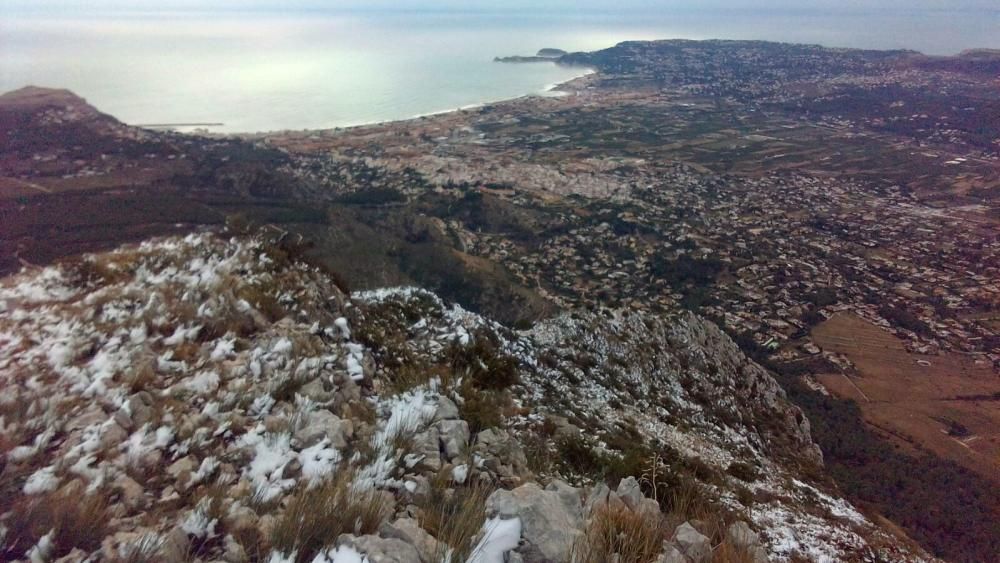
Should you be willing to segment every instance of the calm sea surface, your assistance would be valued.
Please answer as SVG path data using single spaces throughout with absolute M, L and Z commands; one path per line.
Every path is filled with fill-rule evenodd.
M 579 75 L 581 71 L 549 65 L 505 65 L 491 62 L 496 55 L 531 54 L 543 47 L 593 51 L 629 39 L 686 38 L 762 39 L 869 48 L 911 48 L 931 54 L 951 54 L 973 47 L 1000 47 L 1000 11 L 891 13 L 881 12 L 827 14 L 818 12 L 770 13 L 736 11 L 641 14 L 627 17 L 604 14 L 532 15 L 337 13 L 333 12 L 267 13 L 133 13 L 56 15 L 38 12 L 0 14 L 0 90 L 5 91 L 29 84 L 70 88 L 101 109 L 131 123 L 221 122 L 220 131 L 251 131 L 332 127 L 403 118 L 545 91 L 551 86 Z

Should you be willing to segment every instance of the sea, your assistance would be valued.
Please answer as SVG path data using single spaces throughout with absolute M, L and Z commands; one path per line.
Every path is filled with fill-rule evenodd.
M 756 39 L 821 44 L 826 46 L 886 49 L 905 48 L 941 56 L 973 48 L 1000 48 L 1000 10 L 758 10 L 649 10 L 625 13 L 602 11 L 498 11 L 491 12 L 304 9 L 292 11 L 193 10 L 9 10 L 0 14 L 0 92 L 31 85 L 71 89 L 97 107 L 129 124 L 209 124 L 212 132 L 247 132 L 331 128 L 402 119 L 528 95 L 553 95 L 552 88 L 585 72 L 551 64 L 504 64 L 492 62 L 495 56 L 530 55 L 546 47 L 575 51 L 603 49 L 625 40 L 676 38 Z

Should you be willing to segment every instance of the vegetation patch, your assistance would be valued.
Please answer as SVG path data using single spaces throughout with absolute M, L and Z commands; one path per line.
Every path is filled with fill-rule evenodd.
M 451 550 L 451 561 L 465 561 L 475 546 L 475 541 L 485 521 L 485 502 L 494 489 L 480 481 L 456 487 L 452 481 L 450 471 L 442 471 L 431 480 L 428 493 L 417 498 L 416 504 L 420 510 L 419 522 L 422 527 Z M 448 559 L 446 552 L 438 554 L 442 561 Z
M 271 541 L 274 550 L 287 554 L 296 553 L 295 562 L 311 562 L 317 553 L 333 544 L 342 533 L 361 535 L 375 533 L 390 512 L 390 503 L 378 490 L 359 490 L 352 486 L 350 474 L 343 474 L 314 487 L 305 487 L 293 496 L 276 522 Z

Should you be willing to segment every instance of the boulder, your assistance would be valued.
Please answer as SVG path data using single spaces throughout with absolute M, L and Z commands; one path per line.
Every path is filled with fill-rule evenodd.
M 197 464 L 194 458 L 190 456 L 186 456 L 176 461 L 166 468 L 166 473 L 175 479 L 178 479 L 181 475 L 190 473 L 196 469 Z
M 674 546 L 668 543 L 665 543 L 663 552 L 656 561 L 656 563 L 688 563 L 689 560 Z
M 351 420 L 343 420 L 327 410 L 321 409 L 309 414 L 308 422 L 303 428 L 296 432 L 294 437 L 305 447 L 311 447 L 326 438 L 330 440 L 331 445 L 338 450 L 346 448 L 349 440 L 353 435 L 353 424 Z
M 329 404 L 334 398 L 334 393 L 326 390 L 325 385 L 321 377 L 316 377 L 301 387 L 298 392 L 301 396 L 308 398 L 317 403 L 322 404 Z
M 473 451 L 483 458 L 483 467 L 507 483 L 513 483 L 526 476 L 530 475 L 525 454 L 519 442 L 504 430 L 496 429 L 487 429 L 477 435 Z
M 544 490 L 534 483 L 529 483 L 512 490 L 498 490 L 488 498 L 486 504 L 487 514 L 491 517 L 498 516 L 504 519 L 521 518 L 522 537 L 529 545 L 525 552 L 536 552 L 544 561 L 567 561 L 573 545 L 581 533 L 583 525 L 582 504 L 574 510 L 567 506 L 567 491 Z
M 112 420 L 105 424 L 101 429 L 99 441 L 99 447 L 103 450 L 107 450 L 115 448 L 128 438 L 128 433 L 117 423 Z
M 440 444 L 440 433 L 436 426 L 431 426 L 426 430 L 415 435 L 413 439 L 412 453 L 423 457 L 422 463 L 427 467 L 434 471 L 438 471 L 442 468 Z
M 582 500 L 582 490 L 572 486 L 560 480 L 557 479 L 550 482 L 545 488 L 546 491 L 555 492 L 568 510 L 575 514 L 582 514 L 583 505 Z
M 635 477 L 630 476 L 620 480 L 616 492 L 617 496 L 626 504 L 630 510 L 637 511 L 641 502 L 645 498 L 640 486 Z
M 662 511 L 658 502 L 653 499 L 644 497 L 635 511 L 636 512 L 648 519 L 652 519 L 660 517 Z
M 121 473 L 115 479 L 113 487 L 119 491 L 121 504 L 130 511 L 143 507 L 146 503 L 145 492 L 141 485 L 127 475 Z
M 619 498 L 617 494 L 609 489 L 605 484 L 601 483 L 593 488 L 587 496 L 584 510 L 584 514 L 589 517 L 596 509 L 609 505 L 612 509 L 627 508 L 623 501 Z
M 441 449 L 444 454 L 447 461 L 452 461 L 467 450 L 470 436 L 469 424 L 463 420 L 444 420 L 437 423 L 439 434 Z
M 395 538 L 384 538 L 374 535 L 355 536 L 343 533 L 338 539 L 338 545 L 350 547 L 367 558 L 370 563 L 421 563 L 420 555 L 416 547 L 401 539 Z
M 452 400 L 444 396 L 438 398 L 437 409 L 435 415 L 435 420 L 441 421 L 459 419 L 460 415 L 458 408 Z
M 710 560 L 712 554 L 711 543 L 709 538 L 702 534 L 689 523 L 686 522 L 678 527 L 674 534 L 674 543 L 679 550 L 693 563 L 705 563 Z
M 438 563 L 448 551 L 448 546 L 440 542 L 423 529 L 415 519 L 409 518 L 400 518 L 391 523 L 384 523 L 379 530 L 380 535 L 385 538 L 402 540 L 415 547 L 422 563 Z

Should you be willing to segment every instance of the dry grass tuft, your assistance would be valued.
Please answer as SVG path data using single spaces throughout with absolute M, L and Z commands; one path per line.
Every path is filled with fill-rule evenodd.
M 475 540 L 485 521 L 485 502 L 495 489 L 479 481 L 471 484 L 450 489 L 450 472 L 442 471 L 431 481 L 430 492 L 415 502 L 420 509 L 419 521 L 421 526 L 437 539 L 452 550 L 451 561 L 465 561 L 475 546 Z M 444 560 L 446 554 L 442 553 L 437 555 Z
M 360 535 L 375 533 L 391 509 L 385 497 L 378 490 L 356 491 L 351 485 L 352 474 L 345 474 L 312 488 L 304 488 L 292 497 L 284 511 L 279 517 L 272 534 L 271 545 L 277 551 L 288 554 L 296 551 L 296 562 L 311 561 L 318 552 L 332 544 L 341 533 Z
M 437 379 L 439 383 L 439 389 L 448 390 L 453 388 L 456 382 L 452 371 L 448 366 L 429 364 L 417 361 L 411 361 L 402 364 L 397 368 L 385 370 L 385 378 L 382 384 L 382 395 L 397 395 L 426 384 L 433 379 Z
M 712 563 L 755 563 L 755 559 L 752 552 L 744 547 L 736 546 L 727 540 L 715 547 L 711 558 Z
M 681 481 L 676 487 L 670 490 L 665 502 L 668 508 L 667 517 L 669 523 L 675 526 L 687 521 L 696 520 L 708 523 L 715 523 L 722 520 L 721 508 L 715 498 L 714 494 L 704 486 L 692 479 L 687 479 Z
M 3 544 L 0 548 L 0 559 L 7 560 L 23 558 L 41 538 L 51 532 L 52 557 L 57 558 L 66 555 L 76 547 L 87 553 L 100 549 L 102 539 L 107 535 L 108 507 L 106 498 L 100 494 L 90 494 L 82 495 L 53 493 L 51 494 L 20 498 L 12 508 L 11 516 L 2 523 L 7 529 Z
M 578 563 L 602 563 L 616 560 L 620 563 L 651 563 L 658 558 L 662 550 L 663 541 L 668 538 L 669 530 L 663 517 L 637 513 L 622 505 L 604 504 L 593 513 L 584 534 L 573 547 L 572 560 Z
M 111 559 L 111 563 L 160 563 L 163 559 L 160 553 L 164 541 L 159 536 L 153 535 L 145 535 L 135 542 L 121 549 L 121 552 L 115 557 Z
M 475 434 L 486 429 L 496 427 L 502 427 L 504 423 L 505 412 L 511 410 L 513 403 L 509 391 L 505 390 L 479 389 L 471 380 L 465 380 L 459 390 L 463 401 L 459 406 L 461 417 L 469 423 L 471 432 Z

